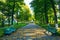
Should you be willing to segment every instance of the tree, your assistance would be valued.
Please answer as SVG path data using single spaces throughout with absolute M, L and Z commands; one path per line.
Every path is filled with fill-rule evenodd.
M 7 3 L 3 3 L 1 0 L 0 4 L 1 6 L 0 7 L 0 11 L 8 18 L 8 22 L 10 25 L 10 20 L 12 20 L 11 23 L 13 25 L 14 16 L 12 16 L 16 13 L 17 15 L 16 11 L 17 13 L 20 8 L 20 11 L 22 6 L 19 5 L 25 5 L 24 0 L 5 0 L 6 2 Z M 10 19 L 11 16 L 12 19 Z M 18 9 L 17 10 L 17 8 L 18 8 Z
M 13 26 L 13 19 L 14 21 L 13 17 L 14 19 L 13 15 L 15 12 L 15 8 L 16 2 L 21 2 L 19 3 L 24 4 L 23 1 L 24 0 L 9 0 L 9 2 L 13 2 L 12 9 L 12 16 L 11 14 L 12 18 L 12 21 L 11 22 Z
M 33 0 L 31 3 L 31 7 L 33 7 L 35 13 L 35 17 L 38 21 L 39 20 L 42 18 L 43 21 L 48 24 L 48 12 L 50 8 L 51 10 L 51 5 L 49 0 L 45 1 L 47 0 L 40 0 L 36 1 L 38 0 Z M 40 16 L 41 16 L 41 17 L 40 18 Z M 41 21 L 40 20 L 40 22 L 41 22 Z
M 56 24 L 57 22 L 57 18 L 56 11 L 55 7 L 56 8 L 53 0 L 50 0 L 52 7 L 53 11 L 54 10 L 55 22 Z
M 29 19 L 30 15 L 31 16 L 30 12 L 31 14 L 29 7 L 26 5 L 21 5 L 21 10 L 18 10 L 18 14 L 19 13 L 17 17 L 17 19 L 22 20 L 20 21 L 25 21 L 23 20 L 28 21 Z
M 1 19 L 0 18 L 1 22 L 2 25 L 0 26 L 4 27 L 4 19 L 3 15 L 5 14 L 2 14 L 4 10 L 5 5 L 1 0 L 0 2 L 0 11 L 1 17 L 0 15 Z
M 50 0 L 52 7 L 52 8 L 54 12 L 54 17 L 55 23 L 55 27 L 59 27 L 58 26 L 57 22 L 58 24 L 57 20 L 57 17 L 56 12 L 57 14 L 55 4 L 54 0 Z

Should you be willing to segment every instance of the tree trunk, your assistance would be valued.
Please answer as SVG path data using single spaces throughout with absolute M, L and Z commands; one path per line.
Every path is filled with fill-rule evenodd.
M 12 26 L 13 24 L 13 19 L 14 21 L 13 17 L 14 18 L 13 14 L 14 14 L 15 2 L 15 0 L 14 1 L 12 12 Z
M 55 1 L 51 0 L 50 1 L 52 5 L 52 10 L 53 8 L 55 18 L 53 19 L 55 19 L 55 23 L 57 23 L 57 18 L 56 11 L 55 7 L 54 2 Z
M 4 20 L 2 15 L 2 27 L 4 27 Z
M 48 12 L 47 7 L 47 5 L 46 0 L 45 1 L 44 7 L 45 11 L 44 9 L 45 15 L 46 22 L 48 25 L 48 15 L 47 10 Z
M 10 27 L 10 17 L 8 17 L 8 24 Z
M 57 20 L 56 9 L 55 8 L 54 1 L 52 0 L 50 0 L 52 7 L 52 8 L 54 12 L 54 14 L 55 26 L 56 27 L 58 28 L 58 25 L 57 22 L 58 24 Z

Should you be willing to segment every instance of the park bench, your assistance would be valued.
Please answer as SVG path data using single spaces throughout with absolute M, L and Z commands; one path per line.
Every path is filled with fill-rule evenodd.
M 11 26 L 7 28 L 6 28 L 4 32 L 6 34 L 10 34 L 14 32 L 15 31 L 17 30 L 13 27 L 15 26 Z
M 57 31 L 58 30 L 54 27 L 51 27 L 50 24 L 47 28 L 47 31 L 52 33 L 52 35 L 56 35 Z

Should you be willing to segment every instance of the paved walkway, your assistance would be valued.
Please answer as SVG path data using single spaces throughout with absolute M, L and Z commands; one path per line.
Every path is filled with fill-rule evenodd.
M 39 27 L 39 26 L 32 23 L 30 24 L 29 24 L 22 28 L 17 30 L 17 31 L 10 35 L 5 36 L 1 38 L 0 39 L 1 40 L 60 40 L 60 37 L 56 36 L 49 36 L 45 34 L 46 30 L 42 28 Z

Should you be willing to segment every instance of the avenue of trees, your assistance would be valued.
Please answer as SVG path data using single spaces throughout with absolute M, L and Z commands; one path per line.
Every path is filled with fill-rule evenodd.
M 8 21 L 9 26 L 10 25 L 13 25 L 14 23 L 14 19 L 17 23 L 23 21 L 27 21 L 32 20 L 32 19 L 40 23 L 41 24 L 59 24 L 60 23 L 59 19 L 60 21 L 60 16 L 57 15 L 60 15 L 59 12 L 60 14 L 60 1 L 54 0 L 37 0 L 39 1 L 35 0 L 34 0 L 30 3 L 32 8 L 33 8 L 34 14 L 34 16 L 31 15 L 31 11 L 28 6 L 28 4 L 27 6 L 24 2 L 24 0 L 0 0 L 0 26 L 5 26 L 3 25 L 7 22 L 4 21 Z M 57 9 L 57 4 L 59 7 Z M 34 19 L 34 18 L 35 18 L 36 19 Z
M 60 17 L 56 17 L 59 15 L 57 15 L 58 13 L 56 12 L 60 12 L 60 7 L 58 9 L 57 6 L 59 3 L 59 7 L 60 5 L 60 1 L 56 2 L 58 0 L 40 0 L 36 1 L 38 0 L 34 0 L 30 3 L 31 5 L 31 6 L 33 9 L 35 13 L 35 20 L 36 20 L 41 24 L 57 24 L 59 22 L 58 19 L 59 18 L 60 20 Z
M 49 29 L 54 32 L 54 30 L 57 30 L 57 32 L 59 32 L 59 35 L 60 35 L 60 28 L 59 27 L 60 27 L 60 0 L 32 0 L 32 2 L 30 4 L 32 6 L 30 7 L 29 6 L 25 4 L 24 0 L 0 0 L 0 36 L 4 35 L 5 29 L 11 28 L 10 27 L 14 27 L 16 29 L 20 28 L 28 24 L 28 23 L 34 23 L 41 26 L 39 26 L 44 28 L 47 29 L 47 31 L 49 31 L 48 29 Z M 51 30 L 51 28 L 54 28 L 54 29 Z M 30 8 L 32 8 L 30 9 Z M 54 28 L 54 27 L 56 27 Z M 55 29 L 55 28 L 57 28 Z M 32 9 L 32 10 L 31 9 Z M 32 27 L 33 27 L 33 26 Z M 59 28 L 59 29 L 58 29 Z M 56 33 L 56 32 L 55 33 Z

